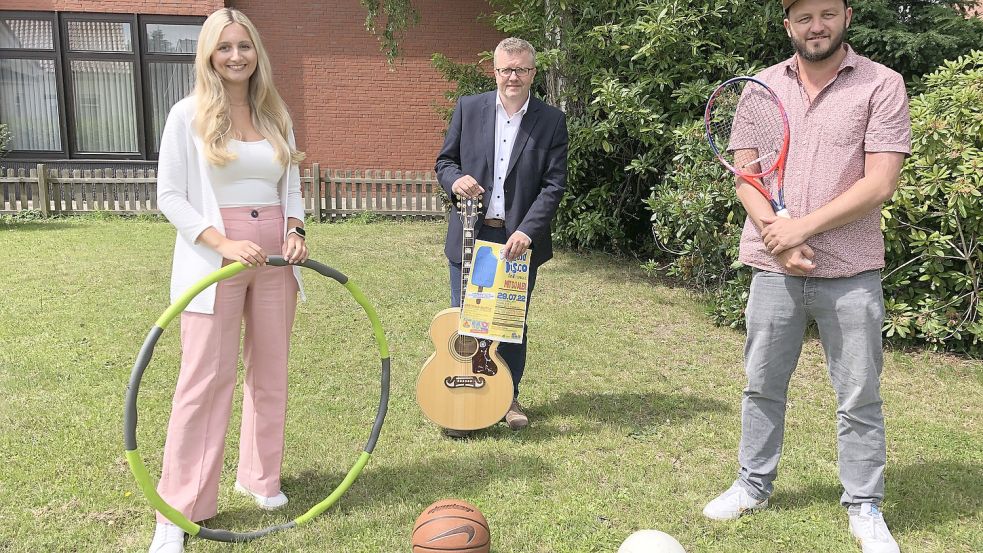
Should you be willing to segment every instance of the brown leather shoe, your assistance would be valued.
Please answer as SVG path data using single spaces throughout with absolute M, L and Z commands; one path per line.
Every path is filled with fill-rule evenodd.
M 505 420 L 510 429 L 516 431 L 524 428 L 529 425 L 529 420 L 526 414 L 522 411 L 522 407 L 517 400 L 514 399 L 508 411 L 505 416 Z
M 455 439 L 462 439 L 468 437 L 471 431 L 463 430 L 459 430 L 443 428 L 443 434 L 447 437 Z

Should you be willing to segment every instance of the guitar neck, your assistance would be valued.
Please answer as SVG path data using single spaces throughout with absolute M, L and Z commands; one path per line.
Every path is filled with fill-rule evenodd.
M 460 304 L 463 309 L 466 293 L 466 287 L 469 279 L 472 264 L 474 245 L 474 231 L 473 226 L 465 225 L 463 230 L 462 251 L 461 290 Z

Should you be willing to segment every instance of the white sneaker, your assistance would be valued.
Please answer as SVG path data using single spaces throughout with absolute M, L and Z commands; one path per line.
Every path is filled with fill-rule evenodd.
M 852 535 L 861 543 L 863 553 L 900 553 L 899 547 L 889 530 L 877 505 L 872 503 L 864 503 L 850 506 L 848 510 L 849 516 L 849 524 Z
M 735 482 L 730 488 L 705 506 L 703 513 L 706 517 L 715 520 L 734 520 L 744 515 L 766 508 L 768 504 L 768 499 L 757 500 L 750 496 L 743 486 Z
M 184 531 L 175 525 L 170 523 L 164 523 L 158 522 L 156 525 L 155 533 L 151 544 L 147 553 L 184 553 L 184 539 L 185 535 Z
M 246 488 L 237 480 L 235 483 L 235 490 L 240 493 L 252 497 L 260 508 L 266 510 L 275 510 L 285 506 L 288 502 L 288 498 L 281 492 L 272 497 L 268 497 L 252 492 Z

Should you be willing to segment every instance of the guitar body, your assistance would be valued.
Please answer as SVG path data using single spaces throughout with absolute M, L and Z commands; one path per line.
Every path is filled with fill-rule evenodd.
M 490 340 L 460 335 L 458 331 L 461 308 L 448 308 L 438 313 L 430 325 L 430 336 L 436 350 L 425 363 L 417 380 L 417 401 L 426 416 L 436 424 L 444 428 L 458 430 L 476 430 L 491 426 L 502 420 L 511 405 L 513 398 L 513 384 L 511 372 L 497 350 L 498 343 Z

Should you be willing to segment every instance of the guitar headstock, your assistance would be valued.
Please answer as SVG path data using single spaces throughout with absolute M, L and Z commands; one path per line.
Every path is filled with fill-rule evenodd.
M 481 198 L 466 198 L 459 196 L 455 196 L 454 201 L 460 218 L 465 229 L 474 229 L 477 220 L 481 215 L 481 211 L 482 205 Z

